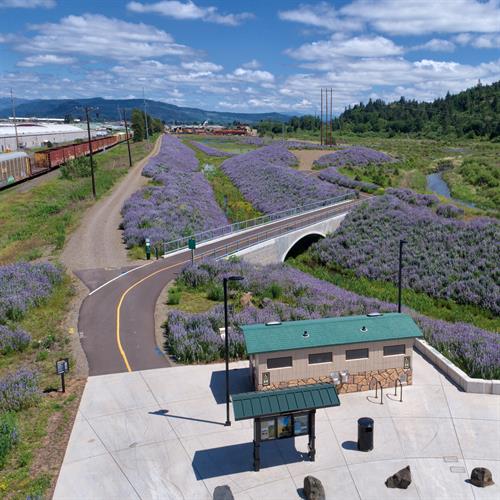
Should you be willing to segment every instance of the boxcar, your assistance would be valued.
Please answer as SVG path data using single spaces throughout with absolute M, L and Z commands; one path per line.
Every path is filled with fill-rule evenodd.
M 6 153 L 0 154 L 0 187 L 23 179 L 31 175 L 30 157 L 25 152 L 13 152 L 11 153 Z

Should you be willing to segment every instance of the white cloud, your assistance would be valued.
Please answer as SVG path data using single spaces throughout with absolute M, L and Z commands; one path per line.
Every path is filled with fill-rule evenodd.
M 0 8 L 52 8 L 56 6 L 56 0 L 0 0 Z
M 242 68 L 237 68 L 232 74 L 228 75 L 230 79 L 234 79 L 247 82 L 254 83 L 270 83 L 274 81 L 274 75 L 268 71 L 260 70 L 253 70 Z
M 499 33 L 487 34 L 480 35 L 467 33 L 463 33 L 458 35 L 454 38 L 456 42 L 462 45 L 470 45 L 476 48 L 481 49 L 487 49 L 500 48 L 500 31 Z
M 358 30 L 362 28 L 362 23 L 352 18 L 345 18 L 341 19 L 338 14 L 332 6 L 325 2 L 322 2 L 316 5 L 302 5 L 295 9 L 284 11 L 280 11 L 278 15 L 281 20 L 290 21 L 326 29 L 333 31 L 342 30 Z
M 134 60 L 151 57 L 170 56 L 178 56 L 192 53 L 191 49 L 183 45 L 176 44 L 171 35 L 155 27 L 140 23 L 132 23 L 99 15 L 85 14 L 81 16 L 71 15 L 61 19 L 58 23 L 47 23 L 30 26 L 30 30 L 38 32 L 33 37 L 19 36 L 15 41 L 15 49 L 23 52 L 79 55 L 122 60 Z
M 261 65 L 259 61 L 255 59 L 252 59 L 252 60 L 245 63 L 240 66 L 246 69 L 256 69 L 260 68 Z
M 62 65 L 71 64 L 77 61 L 72 57 L 53 55 L 55 54 L 45 54 L 41 55 L 30 56 L 17 63 L 17 66 L 24 67 L 33 67 L 49 65 L 55 64 L 56 65 Z
M 193 71 L 198 72 L 208 72 L 212 73 L 221 71 L 223 68 L 222 66 L 211 62 L 201 61 L 194 61 L 192 62 L 184 62 L 181 64 L 183 68 Z
M 402 53 L 403 49 L 395 44 L 389 39 L 379 36 L 364 36 L 341 40 L 331 40 L 315 42 L 303 45 L 297 49 L 291 49 L 287 51 L 289 55 L 297 59 L 304 60 L 325 60 L 340 56 L 359 57 L 379 57 L 397 55 Z
M 467 31 L 485 33 L 495 32 L 499 31 L 500 21 L 500 0 L 494 0 L 479 1 L 475 0 L 381 0 L 375 2 L 371 0 L 356 0 L 340 9 L 341 14 L 367 23 L 375 30 L 386 33 L 404 35 L 417 35 L 436 32 L 445 33 L 458 33 Z
M 453 52 L 455 49 L 455 44 L 448 40 L 434 38 L 423 44 L 412 47 L 411 50 L 427 50 L 435 52 Z
M 245 20 L 253 18 L 253 14 L 245 12 L 234 14 L 220 14 L 217 8 L 212 6 L 204 7 L 199 6 L 191 1 L 183 2 L 176 0 L 165 0 L 149 4 L 144 4 L 136 1 L 132 1 L 127 4 L 127 9 L 134 12 L 141 13 L 156 13 L 179 20 L 200 20 L 230 26 L 236 26 L 240 24 Z

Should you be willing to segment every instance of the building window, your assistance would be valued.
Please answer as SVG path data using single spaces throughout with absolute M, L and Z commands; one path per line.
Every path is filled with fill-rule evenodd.
M 362 349 L 358 349 L 346 350 L 346 360 L 350 360 L 365 359 L 369 357 L 369 352 L 368 348 L 360 348 Z
M 383 354 L 384 356 L 403 355 L 405 354 L 405 344 L 400 344 L 398 345 L 394 345 L 384 346 L 383 349 Z
M 332 352 L 323 352 L 325 353 L 321 353 L 309 354 L 308 358 L 309 360 L 309 364 L 313 364 L 328 363 L 332 362 Z
M 267 361 L 267 369 L 283 368 L 292 367 L 292 358 L 290 355 L 289 357 L 269 358 Z

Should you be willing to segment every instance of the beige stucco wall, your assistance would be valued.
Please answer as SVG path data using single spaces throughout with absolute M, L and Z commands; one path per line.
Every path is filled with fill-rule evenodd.
M 291 380 L 309 378 L 316 378 L 329 375 L 334 371 L 348 370 L 351 375 L 362 372 L 367 372 L 404 367 L 404 357 L 412 355 L 414 339 L 408 339 L 379 342 L 362 343 L 346 345 L 284 351 L 268 353 L 255 354 L 256 382 L 262 385 L 262 372 L 270 372 L 270 383 L 274 384 Z M 292 367 L 267 369 L 267 358 L 292 356 Z M 308 354 L 327 352 L 333 352 L 332 362 L 308 365 Z M 369 348 L 369 358 L 356 360 L 346 360 L 345 350 Z M 383 346 L 396 345 L 405 343 L 405 354 L 389 356 L 383 356 Z

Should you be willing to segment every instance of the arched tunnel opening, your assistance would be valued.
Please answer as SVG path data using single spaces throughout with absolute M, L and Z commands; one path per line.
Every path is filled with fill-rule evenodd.
M 294 244 L 288 251 L 285 255 L 284 260 L 285 261 L 290 258 L 295 258 L 302 254 L 309 249 L 311 245 L 324 238 L 324 236 L 319 234 L 308 234 L 300 239 L 296 242 Z

